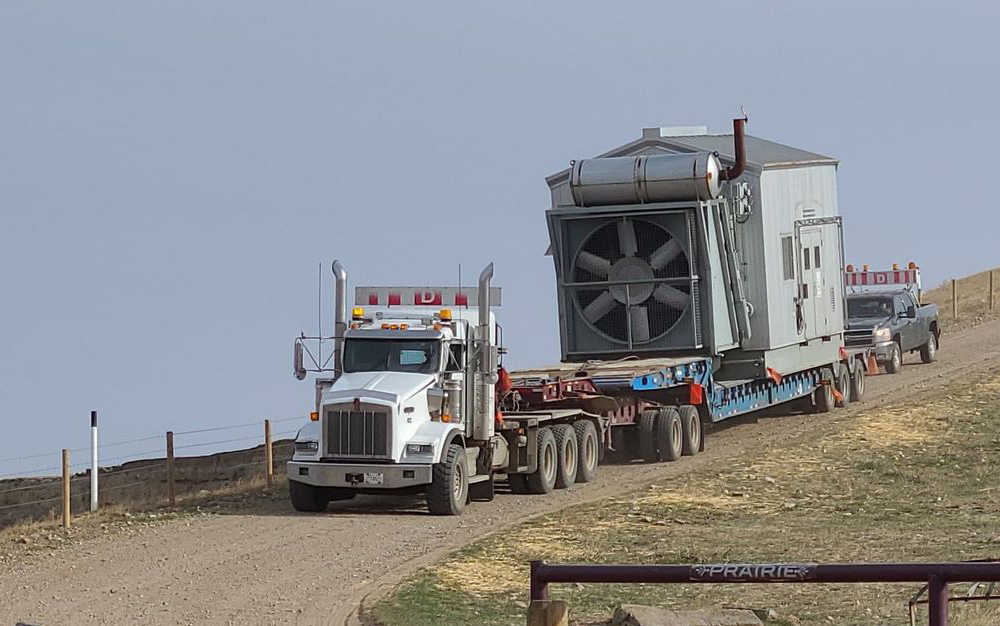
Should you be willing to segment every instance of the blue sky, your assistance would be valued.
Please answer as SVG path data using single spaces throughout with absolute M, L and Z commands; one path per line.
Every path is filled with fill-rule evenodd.
M 504 295 L 503 317 L 510 365 L 533 365 L 559 358 L 554 282 L 543 215 L 549 201 L 544 177 L 579 159 L 637 138 L 643 126 L 701 124 L 725 132 L 742 104 L 750 115 L 748 133 L 840 158 L 839 187 L 849 260 L 877 265 L 918 260 L 930 285 L 1000 263 L 994 236 L 1000 224 L 991 185 L 997 154 L 997 7 L 991 3 L 527 3 L 281 3 L 243 2 L 58 3 L 8 2 L 0 6 L 0 400 L 6 435 L 0 441 L 0 458 L 86 445 L 89 410 L 100 409 L 106 441 L 308 412 L 313 390 L 290 376 L 291 338 L 316 327 L 317 263 L 343 259 L 353 284 L 453 283 L 460 263 L 469 278 L 493 260 Z M 0 462 L 0 475 L 24 468 Z

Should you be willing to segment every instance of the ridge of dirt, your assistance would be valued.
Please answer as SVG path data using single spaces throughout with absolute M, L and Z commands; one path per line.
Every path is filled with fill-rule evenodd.
M 541 497 L 500 494 L 493 503 L 474 503 L 461 518 L 439 518 L 426 514 L 421 498 L 360 497 L 353 501 L 333 504 L 325 515 L 297 515 L 280 494 L 219 507 L 212 514 L 178 520 L 63 545 L 0 562 L 0 615 L 29 623 L 73 623 L 81 626 L 122 623 L 211 625 L 215 624 L 325 626 L 357 623 L 365 619 L 365 609 L 418 568 L 467 543 L 537 515 L 554 512 L 571 505 L 639 491 L 655 480 L 661 480 L 749 451 L 802 439 L 815 439 L 842 425 L 863 409 L 908 397 L 929 398 L 946 383 L 1000 361 L 1000 322 L 994 321 L 944 336 L 938 363 L 918 366 L 910 356 L 901 374 L 871 378 L 865 403 L 825 416 L 798 415 L 738 420 L 711 432 L 705 453 L 676 463 L 603 465 L 595 482 Z

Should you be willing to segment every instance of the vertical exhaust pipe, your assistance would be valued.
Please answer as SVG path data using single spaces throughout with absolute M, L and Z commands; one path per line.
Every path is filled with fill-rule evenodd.
M 342 359 L 342 349 L 345 332 L 347 328 L 347 308 L 346 304 L 347 274 L 345 269 L 339 260 L 334 260 L 332 268 L 335 279 L 335 304 L 334 355 L 334 376 L 338 379 L 343 372 Z
M 477 356 L 474 377 L 475 384 L 472 438 L 478 440 L 487 440 L 493 436 L 495 415 L 494 397 L 496 378 L 496 350 L 491 341 L 490 309 L 491 305 L 490 290 L 495 266 L 491 263 L 480 274 L 478 288 L 479 326 L 477 332 L 476 350 Z
M 746 164 L 745 139 L 745 125 L 748 120 L 744 112 L 744 118 L 737 118 L 733 120 L 733 137 L 734 143 L 735 161 L 734 165 L 725 169 L 721 174 L 720 178 L 724 181 L 728 181 L 735 180 L 744 172 Z

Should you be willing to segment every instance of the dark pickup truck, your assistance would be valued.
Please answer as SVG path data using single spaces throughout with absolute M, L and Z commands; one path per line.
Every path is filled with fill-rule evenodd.
M 858 347 L 873 346 L 878 363 L 884 365 L 887 373 L 896 373 L 901 369 L 903 353 L 919 351 L 923 362 L 929 363 L 935 360 L 939 342 L 938 310 L 935 304 L 918 305 L 909 289 L 900 289 L 889 291 L 871 291 L 847 295 L 848 325 L 845 336 L 846 347 Z

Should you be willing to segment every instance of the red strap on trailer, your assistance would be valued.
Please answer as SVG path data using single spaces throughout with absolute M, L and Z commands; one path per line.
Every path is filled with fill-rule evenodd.
M 782 382 L 783 376 L 778 372 L 774 369 L 768 366 L 767 370 L 768 378 L 772 380 L 775 384 L 779 384 Z

